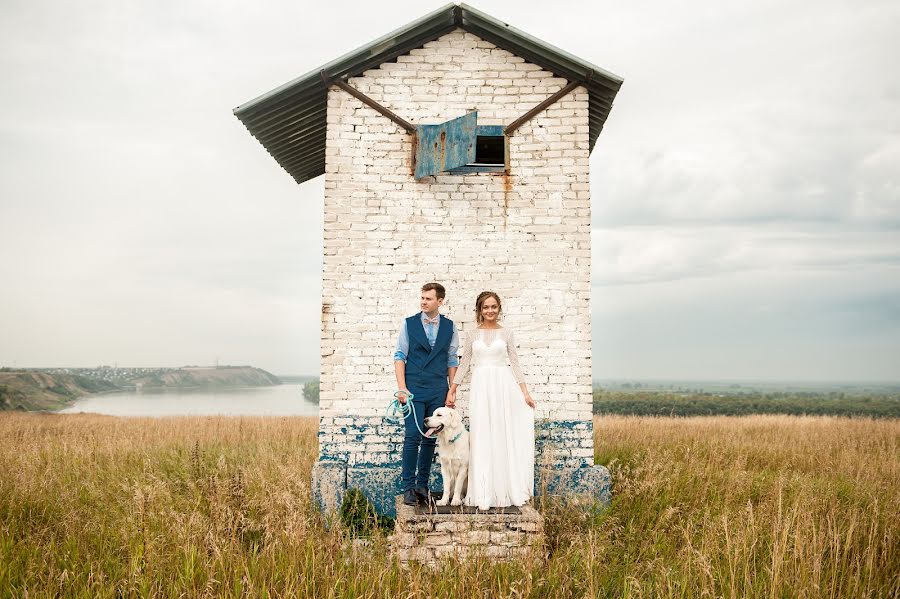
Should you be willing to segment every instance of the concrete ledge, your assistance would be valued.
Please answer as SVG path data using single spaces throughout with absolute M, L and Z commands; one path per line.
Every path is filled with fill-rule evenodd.
M 347 467 L 345 462 L 330 460 L 320 460 L 314 464 L 312 471 L 312 493 L 314 502 L 318 505 L 320 510 L 324 512 L 338 511 L 343 500 L 344 493 L 347 487 L 346 482 Z
M 529 503 L 520 507 L 517 513 L 501 513 L 495 510 L 473 513 L 461 510 L 448 513 L 419 513 L 414 507 L 403 505 L 401 495 L 395 498 L 396 523 L 392 539 L 392 550 L 403 563 L 414 561 L 436 566 L 440 561 L 448 559 L 463 559 L 476 556 L 482 556 L 497 560 L 511 560 L 523 556 L 543 553 L 543 518 Z
M 320 460 L 314 465 L 312 473 L 312 490 L 313 498 L 320 510 L 327 512 L 339 510 L 346 490 L 353 488 L 359 489 L 374 506 L 378 513 L 390 517 L 395 517 L 395 497 L 402 492 L 400 473 L 401 469 L 399 464 L 388 466 L 348 466 L 345 462 L 334 460 Z M 443 484 L 438 465 L 432 467 L 429 488 L 437 492 L 442 491 Z

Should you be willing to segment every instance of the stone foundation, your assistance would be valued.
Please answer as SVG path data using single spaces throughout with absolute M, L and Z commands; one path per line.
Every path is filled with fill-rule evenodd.
M 495 560 L 512 560 L 527 555 L 543 554 L 543 521 L 541 516 L 530 504 L 518 508 L 492 509 L 484 513 L 473 508 L 449 507 L 434 508 L 436 513 L 403 504 L 401 495 L 395 498 L 396 524 L 391 548 L 403 563 L 415 561 L 434 566 L 445 560 L 482 556 Z

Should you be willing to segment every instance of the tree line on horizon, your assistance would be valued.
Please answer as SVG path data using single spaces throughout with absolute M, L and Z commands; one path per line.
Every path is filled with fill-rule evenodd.
M 595 389 L 593 393 L 593 413 L 600 415 L 609 414 L 643 416 L 737 416 L 766 414 L 835 416 L 885 418 L 900 418 L 900 394 L 882 394 L 876 393 L 864 395 L 837 392 L 821 393 L 799 392 L 758 392 L 735 394 L 718 394 L 702 392 L 678 393 L 673 392 L 649 391 L 638 392 Z
M 594 388 L 592 410 L 594 415 L 673 416 L 685 417 L 700 416 L 737 416 L 774 414 L 890 418 L 900 418 L 900 393 L 847 393 L 839 391 L 818 392 L 802 391 L 742 391 L 734 393 L 716 393 L 699 390 L 687 391 L 649 391 L 600 389 Z M 305 382 L 302 389 L 304 398 L 317 404 L 319 400 L 319 379 Z

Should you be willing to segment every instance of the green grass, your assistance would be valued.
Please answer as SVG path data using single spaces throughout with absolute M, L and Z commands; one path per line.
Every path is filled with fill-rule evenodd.
M 593 413 L 598 414 L 607 414 L 653 416 L 705 416 L 718 415 L 741 416 L 756 414 L 816 415 L 845 416 L 862 416 L 876 418 L 900 418 L 900 394 L 877 393 L 861 394 L 794 392 L 753 392 L 722 394 L 703 392 L 641 391 L 624 391 L 595 389 L 593 393 Z
M 900 483 L 900 420 L 775 416 L 691 418 L 604 417 L 595 419 L 596 458 L 610 466 L 614 485 L 612 506 L 602 513 L 558 501 L 544 502 L 547 557 L 504 564 L 481 559 L 444 565 L 439 573 L 415 566 L 406 570 L 391 554 L 388 540 L 377 526 L 361 526 L 371 537 L 367 546 L 352 544 L 348 528 L 316 511 L 309 498 L 310 470 L 317 455 L 317 420 L 312 418 L 197 418 L 125 419 L 97 416 L 0 413 L 0 596 L 59 597 L 177 596 L 200 597 L 610 597 L 892 597 L 900 590 Z

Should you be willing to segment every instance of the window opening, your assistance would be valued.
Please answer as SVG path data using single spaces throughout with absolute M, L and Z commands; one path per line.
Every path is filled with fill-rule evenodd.
M 505 138 L 502 136 L 485 136 L 479 135 L 476 139 L 476 152 L 475 161 L 466 166 L 505 166 Z
M 414 161 L 414 175 L 417 180 L 443 172 L 457 174 L 481 173 L 486 172 L 496 173 L 505 171 L 507 162 L 508 142 L 502 126 L 495 125 L 477 126 L 477 112 L 473 111 L 465 115 L 438 125 L 418 125 Z

